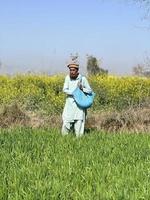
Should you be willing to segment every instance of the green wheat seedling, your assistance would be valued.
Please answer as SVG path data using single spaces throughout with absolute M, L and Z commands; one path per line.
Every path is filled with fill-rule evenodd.
M 66 199 L 93 199 L 112 200 L 123 199 L 127 200 L 150 199 L 150 135 L 142 134 L 131 134 L 127 133 L 121 134 L 115 134 L 100 132 L 91 132 L 90 134 L 86 134 L 81 138 L 77 138 L 73 135 L 62 137 L 59 130 L 44 129 L 18 128 L 16 129 L 6 129 L 0 130 L 0 199 L 5 200 L 33 200 Z

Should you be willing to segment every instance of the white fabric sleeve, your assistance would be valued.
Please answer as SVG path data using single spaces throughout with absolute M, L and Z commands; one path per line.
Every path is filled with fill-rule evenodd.
M 69 78 L 70 77 L 66 76 L 63 88 L 63 92 L 67 94 L 68 95 L 72 95 L 73 91 L 69 89 Z
M 83 92 L 88 93 L 88 94 L 92 93 L 92 90 L 89 84 L 87 79 L 84 77 L 82 77 L 82 82 Z

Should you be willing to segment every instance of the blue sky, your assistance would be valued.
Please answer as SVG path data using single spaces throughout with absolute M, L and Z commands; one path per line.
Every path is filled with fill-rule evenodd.
M 142 20 L 145 11 L 136 5 L 117 0 L 67 0 L 60 1 L 44 0 L 28 0 L 24 1 L 18 0 L 0 0 L 0 60 L 2 64 L 1 66 L 0 73 L 11 73 L 32 71 L 36 72 L 57 73 L 67 72 L 66 63 L 71 53 L 75 55 L 76 51 L 79 55 L 80 67 L 81 72 L 86 73 L 86 55 L 92 55 L 102 60 L 101 66 L 106 69 L 108 69 L 111 74 L 131 74 L 132 67 L 139 63 L 143 62 L 145 56 L 150 55 L 150 31 L 145 28 L 149 22 Z

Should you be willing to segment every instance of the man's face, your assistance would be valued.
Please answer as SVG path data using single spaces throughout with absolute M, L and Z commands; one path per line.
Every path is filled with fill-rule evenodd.
M 70 78 L 75 79 L 76 79 L 79 73 L 78 74 L 78 69 L 73 67 L 71 67 L 69 68 L 70 72 Z

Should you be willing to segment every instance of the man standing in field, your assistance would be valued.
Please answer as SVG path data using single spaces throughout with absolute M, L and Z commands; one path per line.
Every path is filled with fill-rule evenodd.
M 86 115 L 86 109 L 81 109 L 83 108 L 78 107 L 72 95 L 73 91 L 78 87 L 86 93 L 91 93 L 92 91 L 92 90 L 86 78 L 81 76 L 81 75 L 79 72 L 79 66 L 78 62 L 74 59 L 72 59 L 72 60 L 67 66 L 69 69 L 69 75 L 66 76 L 64 84 L 63 90 L 67 95 L 66 101 L 62 116 L 63 122 L 62 129 L 62 133 L 63 135 L 67 135 L 69 132 L 73 130 L 75 133 L 77 137 L 81 136 L 84 134 L 84 130 Z

